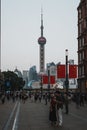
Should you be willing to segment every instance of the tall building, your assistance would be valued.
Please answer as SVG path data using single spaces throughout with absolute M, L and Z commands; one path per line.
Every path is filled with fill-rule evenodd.
M 38 40 L 38 44 L 40 45 L 40 73 L 44 73 L 45 69 L 45 57 L 44 52 L 45 54 L 45 49 L 44 45 L 46 44 L 46 39 L 43 35 L 43 28 L 44 30 L 43 23 L 43 14 L 41 10 L 41 35 Z
M 36 68 L 36 66 L 32 66 L 29 70 L 29 81 L 33 80 L 37 81 L 38 79 Z
M 80 90 L 80 92 L 87 92 L 87 0 L 80 0 L 80 2 L 78 8 L 77 7 L 78 13 L 78 86 Z
M 23 80 L 25 81 L 25 85 L 24 87 L 25 89 L 28 85 L 29 77 L 29 71 L 27 70 L 23 70 Z

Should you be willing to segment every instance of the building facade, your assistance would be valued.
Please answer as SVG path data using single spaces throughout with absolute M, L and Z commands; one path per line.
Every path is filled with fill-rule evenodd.
M 27 70 L 23 70 L 23 79 L 25 82 L 25 86 L 26 88 L 29 80 L 29 71 Z
M 32 66 L 29 70 L 29 81 L 33 80 L 37 81 L 38 79 L 36 68 L 36 66 Z
M 80 92 L 87 92 L 87 0 L 80 0 L 80 1 L 79 5 L 77 9 L 78 13 L 78 86 L 80 90 Z

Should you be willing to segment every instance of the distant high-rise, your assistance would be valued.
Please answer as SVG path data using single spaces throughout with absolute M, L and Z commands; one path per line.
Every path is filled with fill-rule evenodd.
M 44 53 L 45 49 L 44 45 L 46 44 L 46 39 L 43 35 L 43 28 L 44 30 L 43 23 L 43 14 L 41 10 L 41 35 L 38 40 L 38 44 L 40 45 L 40 73 L 43 73 L 45 70 L 45 58 Z
M 87 92 L 87 0 L 80 0 L 80 2 L 78 8 L 77 7 L 78 13 L 78 86 L 80 90 L 80 92 Z
M 37 75 L 36 66 L 32 66 L 29 70 L 29 81 L 33 80 L 37 81 L 38 77 Z

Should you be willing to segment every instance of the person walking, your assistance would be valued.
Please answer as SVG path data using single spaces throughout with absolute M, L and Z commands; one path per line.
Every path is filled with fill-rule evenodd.
M 51 125 L 54 126 L 55 125 L 57 120 L 56 113 L 56 98 L 53 94 L 51 97 L 50 105 L 49 118 L 50 122 L 51 120 Z
M 63 105 L 63 99 L 61 94 L 60 91 L 56 91 L 56 102 L 57 106 L 56 107 L 56 111 L 57 119 L 56 126 L 62 126 L 63 122 L 63 117 L 62 113 Z
M 5 94 L 3 94 L 1 98 L 2 104 L 6 103 L 5 102 Z
M 45 105 L 47 105 L 47 101 L 48 97 L 47 93 L 45 93 Z

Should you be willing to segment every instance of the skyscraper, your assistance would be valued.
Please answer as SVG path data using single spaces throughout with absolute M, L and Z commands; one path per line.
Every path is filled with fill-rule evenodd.
M 43 23 L 43 13 L 41 9 L 41 35 L 38 40 L 38 44 L 40 45 L 40 73 L 44 73 L 45 69 L 45 55 L 44 52 L 45 54 L 45 49 L 44 45 L 46 44 L 46 39 L 43 35 L 43 28 L 44 30 Z
M 87 0 L 80 0 L 80 2 L 78 8 L 77 7 L 78 13 L 78 86 L 80 90 L 80 92 L 87 92 Z

